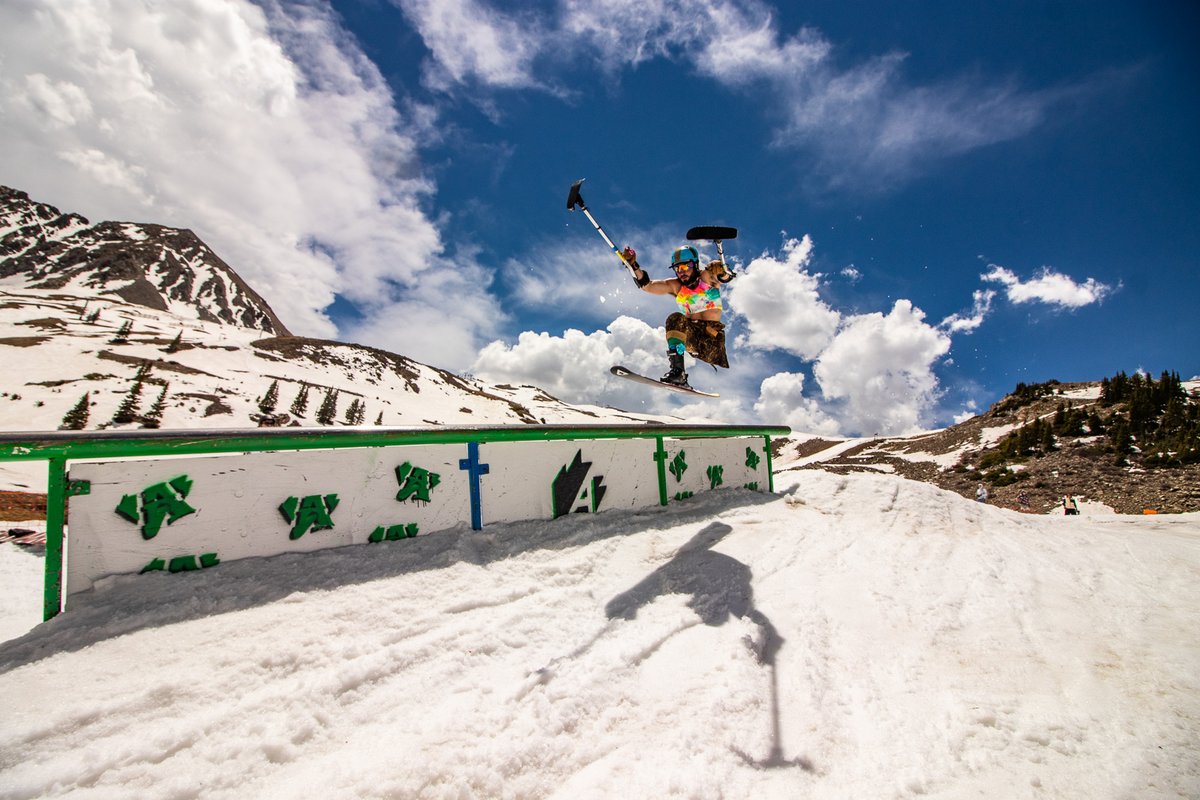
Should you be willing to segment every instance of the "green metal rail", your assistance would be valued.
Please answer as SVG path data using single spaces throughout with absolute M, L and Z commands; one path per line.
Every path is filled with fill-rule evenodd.
M 566 425 L 493 426 L 425 428 L 375 428 L 369 429 L 323 428 L 236 429 L 153 431 L 38 432 L 0 433 L 0 461 L 48 461 L 44 619 L 54 617 L 61 609 L 63 530 L 68 486 L 66 478 L 68 462 L 81 460 L 372 447 L 427 444 L 450 444 L 605 439 L 656 438 L 658 451 L 663 452 L 663 439 L 702 438 L 764 437 L 769 491 L 774 492 L 771 457 L 771 436 L 788 436 L 790 427 L 778 426 L 675 425 L 631 424 L 582 426 Z

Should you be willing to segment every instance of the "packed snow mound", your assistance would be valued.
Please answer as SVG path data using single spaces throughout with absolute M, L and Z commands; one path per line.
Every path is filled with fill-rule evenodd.
M 720 489 L 668 507 L 447 532 L 397 543 L 231 563 L 200 573 L 116 578 L 78 597 L 71 611 L 0 647 L 0 691 L 6 699 L 0 754 L 0 796 L 167 796 L 201 791 L 205 797 L 756 797 L 1200 797 L 1200 636 L 1193 615 L 1200 602 L 1200 515 L 1079 517 L 1021 515 L 893 476 L 803 471 L 781 478 L 782 497 Z

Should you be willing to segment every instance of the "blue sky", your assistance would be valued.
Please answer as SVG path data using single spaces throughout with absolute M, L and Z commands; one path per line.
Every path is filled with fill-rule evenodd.
M 1200 55 L 1194 45 L 1200 12 L 1186 2 L 774 3 L 740 0 L 488 2 L 484 0 L 353 0 L 296 2 L 83 0 L 68 12 L 48 0 L 26 0 L 0 9 L 5 69 L 0 81 L 1 143 L 11 158 L 0 180 L 90 217 L 158 222 L 193 228 L 264 294 L 295 332 L 372 344 L 495 381 L 536 383 L 566 400 L 739 421 L 755 418 L 824 433 L 899 433 L 942 425 L 985 408 L 1019 382 L 1094 380 L 1119 370 L 1200 374 L 1195 317 L 1200 236 Z M 583 215 L 565 210 L 568 185 L 584 176 L 587 205 L 620 244 L 633 244 L 652 276 L 665 277 L 670 251 L 693 224 L 732 224 L 741 234 L 726 249 L 744 272 L 728 292 L 731 371 L 692 367 L 693 384 L 723 393 L 721 400 L 693 403 L 605 377 L 614 360 L 657 375 L 666 368 L 660 328 L 673 303 L 637 292 Z

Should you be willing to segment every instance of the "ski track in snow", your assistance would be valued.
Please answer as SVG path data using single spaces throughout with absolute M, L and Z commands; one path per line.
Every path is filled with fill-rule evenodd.
M 0 645 L 3 738 L 0 742 L 0 797 L 410 797 L 433 798 L 1006 797 L 1200 797 L 1200 638 L 1193 616 L 1200 603 L 1200 515 L 1078 518 L 1016 514 L 888 475 L 838 475 L 809 471 L 780 477 L 776 498 L 735 490 L 701 494 L 682 506 L 439 533 L 400 543 L 234 562 L 197 574 L 109 578 L 54 620 Z M 27 574 L 34 556 L 0 547 L 0 576 Z

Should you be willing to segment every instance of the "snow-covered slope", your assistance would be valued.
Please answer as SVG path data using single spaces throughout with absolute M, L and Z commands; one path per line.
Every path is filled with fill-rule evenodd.
M 140 423 L 110 424 L 143 364 L 151 369 L 141 392 L 139 413 L 145 415 L 163 390 L 167 391 L 161 428 L 216 428 L 253 427 L 260 412 L 258 401 L 276 383 L 278 396 L 276 411 L 301 424 L 313 425 L 325 394 L 336 390 L 336 423 L 344 425 L 350 404 L 356 400 L 364 405 L 363 422 L 394 426 L 630 422 L 657 418 L 605 408 L 567 405 L 533 387 L 499 387 L 454 375 L 395 354 L 356 345 L 291 337 L 266 337 L 261 330 L 182 316 L 120 300 L 45 289 L 0 288 L 0 354 L 4 364 L 0 389 L 0 430 L 54 430 L 85 393 L 89 395 L 89 427 L 140 427 Z M 307 386 L 307 410 L 297 415 L 292 405 Z M 114 341 L 126 321 L 132 325 L 125 342 Z M 170 353 L 175 337 L 180 336 L 179 349 Z
M 206 572 L 113 579 L 54 620 L 0 646 L 0 797 L 660 798 L 1179 798 L 1200 796 L 1200 541 L 1200 515 L 1077 517 L 1021 515 L 893 476 L 803 471 L 783 477 L 781 498 L 725 489 L 647 512 L 613 512 L 426 536 L 400 543 L 226 564 Z M 0 584 L 36 560 L 0 545 Z

